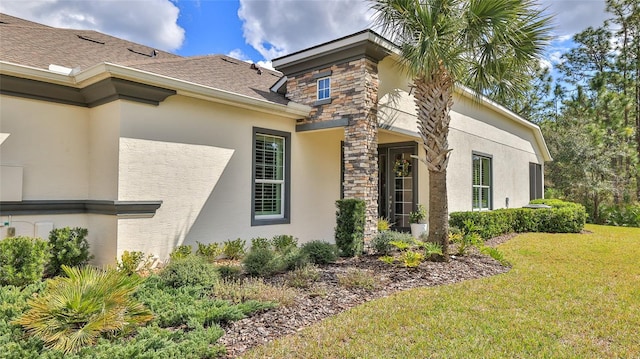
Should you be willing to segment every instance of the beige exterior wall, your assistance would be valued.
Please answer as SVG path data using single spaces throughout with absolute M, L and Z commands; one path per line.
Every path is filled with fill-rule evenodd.
M 345 132 L 341 129 L 302 133 L 295 133 L 295 120 L 179 96 L 172 96 L 158 106 L 154 106 L 124 101 L 116 101 L 91 109 L 2 96 L 2 167 L 18 167 L 24 170 L 23 199 L 71 199 L 162 200 L 163 204 L 152 218 L 90 214 L 63 215 L 12 216 L 10 225 L 16 227 L 16 235 L 34 235 L 36 223 L 50 223 L 53 228 L 81 226 L 89 229 L 89 240 L 96 264 L 110 264 L 126 250 L 140 250 L 164 259 L 175 245 L 215 242 L 238 238 L 269 237 L 278 234 L 291 234 L 303 241 L 318 239 L 333 241 L 335 221 L 335 201 L 340 197 L 340 151 Z M 291 133 L 292 150 L 291 167 L 291 224 L 251 226 L 252 135 L 254 126 Z M 6 237 L 6 227 L 1 227 L 0 236 Z M 3 188 L 16 187 L 5 182 Z M 6 215 L 1 221 L 10 221 Z
M 115 101 L 91 109 L 89 115 L 89 130 L 88 135 L 89 139 L 89 199 L 104 200 L 108 199 L 113 200 L 118 198 L 118 168 L 120 127 L 121 105 L 122 101 Z
M 165 259 L 175 245 L 217 242 L 238 238 L 269 237 L 278 234 L 289 234 L 299 237 L 300 241 L 319 239 L 332 240 L 335 220 L 335 200 L 339 198 L 340 178 L 340 143 L 343 131 L 330 131 L 315 133 L 295 133 L 295 120 L 179 96 L 171 96 L 157 107 L 122 101 L 122 116 L 120 128 L 120 142 L 118 192 L 118 200 L 162 200 L 163 204 L 153 218 L 118 218 L 118 256 L 125 250 L 141 250 Z M 251 226 L 252 139 L 254 126 L 291 133 L 292 151 L 291 224 Z
M 23 167 L 22 199 L 26 200 L 43 199 L 86 199 L 89 191 L 88 172 L 89 157 L 88 152 L 89 140 L 87 136 L 88 128 L 88 109 L 65 105 L 1 95 L 0 100 L 0 132 L 9 135 L 0 145 L 2 166 L 18 166 Z
M 0 99 L 0 131 L 4 139 L 0 145 L 0 161 L 3 180 L 0 184 L 3 194 L 2 200 L 58 200 L 115 199 L 117 187 L 113 183 L 113 160 L 114 149 L 109 144 L 113 137 L 114 131 L 110 129 L 118 115 L 111 104 L 92 109 L 2 95 Z M 81 227 L 89 229 L 88 239 L 96 264 L 112 263 L 115 257 L 116 225 L 116 216 L 78 214 L 45 214 L 39 215 L 1 216 L 2 223 L 9 222 L 15 229 L 17 236 L 35 236 L 48 239 L 48 228 Z M 8 225 L 0 227 L 0 238 L 6 238 Z M 17 167 L 22 170 L 22 177 L 13 173 Z M 109 171 L 97 169 L 106 168 L 105 164 L 110 164 Z
M 532 130 L 483 105 L 456 94 L 451 115 L 449 146 L 453 149 L 448 167 L 447 183 L 449 204 L 449 211 L 467 211 L 472 209 L 472 153 L 476 152 L 492 156 L 493 185 L 492 201 L 494 209 L 506 207 L 506 198 L 509 198 L 509 207 L 520 207 L 529 203 L 529 162 L 544 164 L 542 150 L 538 145 Z M 416 112 L 413 98 L 410 94 L 409 79 L 401 73 L 392 57 L 387 57 L 379 63 L 380 93 L 379 115 L 380 127 L 408 138 L 417 138 Z M 426 205 L 428 197 L 428 172 L 422 164 L 419 176 L 419 201 Z M 393 142 L 390 137 L 380 135 L 380 143 Z M 425 156 L 420 147 L 420 158 Z
M 89 228 L 88 240 L 90 245 L 91 252 L 94 256 L 92 263 L 99 265 L 113 265 L 120 254 L 117 253 L 118 243 L 118 217 L 111 215 L 86 214 L 87 224 L 86 228 Z
M 472 181 L 471 176 L 473 152 L 492 156 L 492 209 L 506 208 L 508 199 L 508 206 L 512 208 L 525 206 L 529 201 L 529 163 L 544 163 L 532 132 L 523 126 L 503 117 L 486 107 L 480 106 L 465 98 L 457 97 L 455 108 L 456 112 L 451 121 L 449 139 L 450 145 L 454 150 L 449 161 L 447 184 L 449 191 L 449 211 L 467 211 L 472 209 Z

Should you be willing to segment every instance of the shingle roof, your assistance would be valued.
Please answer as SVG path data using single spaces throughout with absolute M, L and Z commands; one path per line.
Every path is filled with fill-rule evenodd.
M 269 91 L 271 87 L 283 76 L 278 72 L 256 67 L 246 62 L 222 55 L 205 56 L 153 60 L 141 62 L 122 64 L 126 66 L 150 72 L 180 79 L 256 98 L 262 98 L 274 102 L 284 104 L 288 102 L 283 95 Z
M 94 31 L 55 28 L 21 19 L 0 13 L 0 60 L 43 69 L 48 69 L 51 64 L 82 70 L 103 62 L 113 63 L 248 96 L 285 105 L 289 101 L 282 95 L 270 91 L 270 87 L 282 77 L 281 73 L 261 68 L 257 69 L 250 64 L 227 56 L 219 55 L 191 57 L 184 57 Z

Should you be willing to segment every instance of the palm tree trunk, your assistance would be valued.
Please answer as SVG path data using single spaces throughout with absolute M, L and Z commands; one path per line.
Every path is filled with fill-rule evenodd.
M 446 168 L 445 171 L 429 171 L 429 184 L 430 190 L 429 207 L 430 211 L 429 222 L 429 241 L 440 244 L 445 255 L 443 259 L 446 261 L 448 260 L 448 245 L 449 241 L 448 228 L 448 202 L 446 180 Z
M 443 248 L 444 260 L 448 260 L 448 211 L 446 177 L 446 170 L 449 158 L 448 136 L 450 117 L 450 111 L 453 104 L 453 94 L 454 86 L 452 80 L 445 71 L 441 71 L 428 77 L 418 78 L 415 81 L 416 90 L 415 101 L 417 108 L 419 132 L 423 141 L 423 147 L 426 153 L 426 158 L 422 161 L 427 165 L 429 172 L 429 241 L 440 244 Z

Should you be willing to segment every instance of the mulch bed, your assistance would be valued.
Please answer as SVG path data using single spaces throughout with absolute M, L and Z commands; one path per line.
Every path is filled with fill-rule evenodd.
M 503 266 L 491 258 L 477 253 L 472 253 L 463 257 L 452 256 L 450 262 L 423 262 L 419 267 L 410 269 L 396 265 L 392 266 L 379 260 L 377 256 L 363 256 L 355 258 L 341 259 L 334 264 L 319 267 L 320 279 L 312 290 L 301 290 L 294 304 L 286 307 L 282 306 L 229 324 L 224 327 L 226 333 L 219 342 L 227 347 L 227 358 L 235 358 L 252 347 L 264 344 L 286 335 L 292 334 L 312 324 L 371 300 L 387 296 L 400 291 L 413 288 L 435 286 L 495 275 L 506 272 L 511 268 Z M 346 288 L 338 284 L 338 275 L 354 269 L 369 271 L 374 274 L 379 284 L 372 290 L 357 288 Z M 495 246 L 516 236 L 511 234 L 494 238 L 486 242 L 487 245 Z M 269 279 L 276 284 L 285 280 L 283 275 Z

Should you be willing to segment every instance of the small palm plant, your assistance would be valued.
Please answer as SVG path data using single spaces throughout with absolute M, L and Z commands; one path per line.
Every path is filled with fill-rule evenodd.
M 86 346 L 93 345 L 102 334 L 115 335 L 128 332 L 136 326 L 146 323 L 153 318 L 151 312 L 131 296 L 143 279 L 137 276 L 130 276 L 115 270 L 103 270 L 92 267 L 75 268 L 63 265 L 62 270 L 68 277 L 57 277 L 48 281 L 46 290 L 39 296 L 28 301 L 28 310 L 14 322 L 25 328 L 28 333 L 42 340 L 46 347 L 68 353 L 74 353 Z

